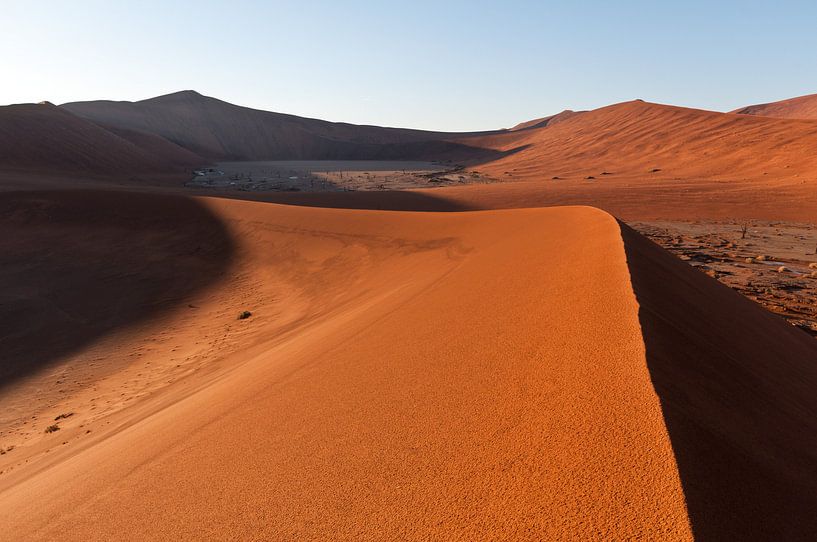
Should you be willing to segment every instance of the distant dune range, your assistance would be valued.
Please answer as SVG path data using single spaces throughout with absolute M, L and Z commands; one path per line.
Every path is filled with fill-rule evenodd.
M 617 175 L 695 178 L 758 179 L 766 176 L 791 178 L 798 175 L 817 174 L 817 121 L 792 118 L 780 119 L 706 111 L 635 101 L 612 105 L 588 112 L 567 112 L 522 123 L 511 129 L 485 133 L 460 134 L 384 128 L 334 123 L 243 108 L 187 91 L 140 102 L 82 102 L 66 104 L 61 107 L 97 123 L 156 134 L 210 159 L 366 158 L 447 159 L 464 162 L 501 179 L 549 181 L 553 177 Z M 817 104 L 816 97 L 809 96 L 762 106 L 769 110 L 808 111 Z
M 125 179 L 137 174 L 190 173 L 191 169 L 218 160 L 245 160 L 356 159 L 443 160 L 466 162 L 492 160 L 505 152 L 471 147 L 466 143 L 452 140 L 473 135 L 465 133 L 443 133 L 328 122 L 240 107 L 190 91 L 186 91 L 138 102 L 79 102 L 56 107 L 51 104 L 26 104 L 0 107 L 0 168 L 5 170 L 79 174 L 87 173 Z
M 47 104 L 0 107 L 0 167 L 80 171 L 123 176 L 139 172 L 188 171 L 192 166 L 220 160 L 274 160 L 361 159 L 438 160 L 464 164 L 505 181 L 582 180 L 586 177 L 624 176 L 642 179 L 724 179 L 736 181 L 795 179 L 817 174 L 817 120 L 760 116 L 810 117 L 817 100 L 810 96 L 739 110 L 743 114 L 721 113 L 633 101 L 584 112 L 568 111 L 519 124 L 512 129 L 473 133 L 451 133 L 335 123 L 236 106 L 189 90 L 137 102 L 90 101 L 69 103 L 56 108 Z

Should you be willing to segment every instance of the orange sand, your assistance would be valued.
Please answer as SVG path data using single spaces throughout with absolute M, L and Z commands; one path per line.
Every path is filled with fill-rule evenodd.
M 209 352 L 182 377 L 153 387 L 130 405 L 94 418 L 80 408 L 60 432 L 33 438 L 0 459 L 0 499 L 5 533 L 15 539 L 99 540 L 116 538 L 367 539 L 612 539 L 683 540 L 735 534 L 786 532 L 788 539 L 805 539 L 813 532 L 815 435 L 816 342 L 625 229 L 606 213 L 586 207 L 450 213 L 352 211 L 211 199 L 198 201 L 223 222 L 237 245 L 227 275 L 190 299 L 203 312 L 185 311 L 157 317 L 162 334 L 184 351 L 209 335 Z M 169 354 L 159 345 L 136 366 L 162 374 Z M 135 333 L 110 348 L 111 356 L 152 339 Z M 249 320 L 234 320 L 241 308 L 255 312 Z M 109 388 L 118 376 L 99 382 Z
M 770 118 L 713 112 L 638 101 L 632 101 L 601 108 L 573 116 L 552 126 L 507 134 L 463 139 L 470 145 L 510 153 L 478 168 L 495 176 L 506 175 L 507 180 L 550 179 L 554 176 L 565 178 L 593 176 L 601 184 L 608 176 L 651 177 L 668 180 L 680 178 L 748 180 L 761 178 L 778 179 L 817 173 L 817 121 Z
M 649 538 L 689 538 L 689 525 L 673 453 L 645 361 L 638 316 L 618 226 L 609 215 L 587 207 L 456 214 L 383 213 L 288 207 L 213 199 L 207 205 L 228 223 L 240 245 L 238 266 L 261 278 L 256 291 L 236 291 L 257 314 L 246 322 L 253 330 L 221 376 L 174 390 L 172 386 L 110 417 L 111 424 L 53 450 L 47 460 L 15 468 L 1 477 L 0 507 L 6 511 L 6 531 L 17 539 L 57 537 L 64 540 L 141 537 L 348 538 L 445 537 L 553 538 L 568 533 L 578 539 L 639 534 Z M 299 303 L 255 305 L 283 281 L 299 292 Z M 287 332 L 272 333 L 278 321 L 295 322 Z M 61 433 L 42 438 L 63 441 Z

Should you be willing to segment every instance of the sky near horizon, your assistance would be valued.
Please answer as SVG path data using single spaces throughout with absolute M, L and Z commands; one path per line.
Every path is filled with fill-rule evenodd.
M 198 1 L 0 0 L 0 75 L 0 105 L 48 100 L 57 103 L 93 99 L 138 100 L 189 88 L 239 105 L 335 121 L 442 130 L 474 130 L 500 128 L 567 109 L 589 109 L 633 99 L 723 111 L 743 106 L 817 92 L 817 3 L 804 1 L 744 2 L 582 1 L 546 2 L 506 1 L 390 2 L 358 1 Z

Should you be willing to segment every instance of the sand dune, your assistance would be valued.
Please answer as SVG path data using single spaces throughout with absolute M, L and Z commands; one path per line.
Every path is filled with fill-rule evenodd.
M 535 128 L 541 128 L 553 125 L 585 112 L 586 111 L 582 111 L 565 110 L 560 113 L 520 123 L 511 128 L 510 131 L 514 131 L 525 130 Z
M 443 140 L 472 135 L 336 123 L 238 106 L 191 91 L 184 91 L 136 102 L 91 101 L 62 104 L 62 108 L 96 123 L 154 134 L 176 143 L 211 160 L 390 159 L 454 159 L 491 157 L 494 153 Z
M 736 115 L 633 101 L 602 108 L 571 117 L 554 125 L 526 131 L 465 139 L 469 145 L 507 151 L 508 155 L 479 166 L 480 171 L 511 180 L 549 180 L 553 177 L 570 178 L 592 176 L 602 181 L 608 175 L 670 178 L 727 179 L 792 178 L 797 176 L 817 174 L 817 121 L 776 119 L 746 115 Z
M 136 173 L 153 172 L 172 172 L 187 169 L 202 162 L 202 158 L 164 139 L 151 134 L 125 130 L 111 131 L 76 116 L 51 104 L 25 104 L 0 107 L 0 168 L 21 170 L 52 171 L 64 173 L 94 173 L 127 177 Z
M 814 430 L 817 345 L 812 340 L 625 229 L 606 213 L 586 207 L 452 213 L 353 211 L 210 199 L 198 201 L 223 223 L 237 244 L 227 276 L 190 302 L 223 304 L 222 311 L 162 318 L 163 333 L 191 343 L 202 333 L 224 335 L 225 348 L 215 347 L 197 369 L 105 418 L 66 422 L 63 430 L 0 457 L 0 506 L 5 512 L 5 531 L 16 539 L 209 538 L 312 539 L 474 538 L 515 539 L 716 539 L 720 534 L 785 533 L 786 540 L 806 539 L 815 529 L 809 511 L 814 509 Z M 158 351 L 144 368 L 171 363 Z M 244 307 L 254 316 L 237 324 L 235 314 Z M 198 325 L 175 334 L 185 317 Z
M 817 119 L 817 94 L 813 94 L 769 103 L 747 106 L 733 111 L 733 113 L 740 114 L 796 119 Z

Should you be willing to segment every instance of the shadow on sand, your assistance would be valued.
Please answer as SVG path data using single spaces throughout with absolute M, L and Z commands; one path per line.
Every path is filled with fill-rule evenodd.
M 428 192 L 406 191 L 351 191 L 347 192 L 275 192 L 231 194 L 224 196 L 234 198 L 290 205 L 331 208 L 370 210 L 447 212 L 479 210 L 456 201 L 432 195 Z
M 113 190 L 68 189 L 0 192 L 0 391 L 78 351 L 113 332 L 160 316 L 172 310 L 185 309 L 190 297 L 228 277 L 237 246 L 226 225 L 197 199 L 183 195 Z M 297 205 L 367 209 L 463 210 L 454 203 L 419 192 L 326 192 L 266 194 L 262 199 Z
M 155 317 L 185 303 L 189 297 L 223 278 L 231 263 L 235 248 L 226 226 L 202 204 L 187 197 L 111 191 L 67 190 L 67 191 L 0 192 L 0 392 L 21 378 L 39 371 L 111 332 Z
M 700 541 L 747 540 L 814 540 L 817 535 L 817 341 L 724 285 L 691 268 L 623 224 L 622 231 L 633 288 L 640 305 L 639 314 L 649 372 L 662 409 L 677 464 L 695 539 Z

